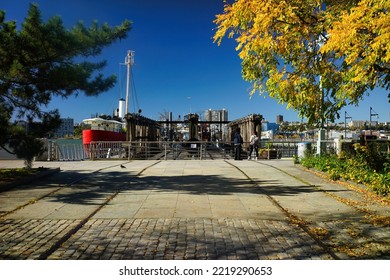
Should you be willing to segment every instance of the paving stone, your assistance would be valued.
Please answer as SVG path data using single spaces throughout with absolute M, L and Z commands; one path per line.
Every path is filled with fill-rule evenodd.
M 63 188 L 53 195 L 0 218 L 0 259 L 37 259 L 45 255 L 50 259 L 199 259 L 232 259 L 236 260 L 253 259 L 332 259 L 335 255 L 343 259 L 365 258 L 372 259 L 390 259 L 390 235 L 388 227 L 370 224 L 365 217 L 365 213 L 354 207 L 342 203 L 320 191 L 318 187 L 350 199 L 363 200 L 358 195 L 301 170 L 284 161 L 250 162 L 233 162 L 254 180 L 250 182 L 242 173 L 224 161 L 175 162 L 164 161 L 143 172 L 142 176 L 133 176 L 154 162 L 138 162 L 126 162 L 127 170 L 116 169 L 111 173 L 110 168 L 102 172 L 98 182 L 86 181 L 77 187 Z M 12 209 L 16 204 L 6 202 L 11 196 L 19 203 L 33 199 L 45 192 L 41 185 L 38 192 L 31 190 L 10 191 L 0 195 L 1 209 Z M 113 187 L 121 187 L 121 191 L 106 205 L 87 221 L 82 221 L 107 198 L 113 195 Z M 103 166 L 108 167 L 109 163 L 92 163 L 82 165 L 84 170 L 75 172 L 86 175 L 89 167 L 91 171 Z M 302 226 L 290 222 L 282 208 L 304 220 Z M 318 236 L 320 243 L 307 233 L 316 229 L 326 230 L 328 235 Z M 386 215 L 387 208 L 370 203 L 371 210 Z M 278 171 L 275 167 L 291 173 L 295 178 Z M 78 171 L 76 163 L 66 167 Z M 301 178 L 313 185 L 305 184 L 296 178 Z M 64 243 L 57 244 L 62 238 Z M 345 247 L 351 252 L 345 253 Z M 52 186 L 47 191 L 54 191 Z M 334 251 L 332 256 L 328 250 Z

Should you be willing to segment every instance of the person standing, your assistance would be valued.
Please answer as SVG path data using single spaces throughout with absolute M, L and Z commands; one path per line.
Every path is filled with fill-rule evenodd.
M 256 131 L 253 131 L 253 133 L 250 138 L 250 145 L 249 149 L 248 160 L 252 159 L 251 158 L 252 152 L 255 151 L 255 158 L 257 161 L 258 153 L 258 141 L 259 139 Z
M 234 142 L 235 156 L 235 160 L 241 160 L 241 152 L 243 141 L 243 139 L 241 135 L 240 136 L 240 131 L 241 130 L 237 129 L 234 136 Z

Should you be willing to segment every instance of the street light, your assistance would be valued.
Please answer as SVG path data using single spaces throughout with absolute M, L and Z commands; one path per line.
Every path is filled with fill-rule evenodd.
M 369 125 L 370 129 L 370 135 L 372 135 L 372 129 L 371 131 L 372 121 L 372 116 L 377 116 L 378 119 L 379 117 L 379 116 L 372 108 L 371 106 L 370 108 L 370 127 Z
M 348 138 L 346 136 L 346 131 L 347 119 L 351 119 L 352 121 L 352 117 L 347 114 L 347 111 L 345 111 L 345 115 L 344 128 L 345 133 L 344 134 L 344 139 Z

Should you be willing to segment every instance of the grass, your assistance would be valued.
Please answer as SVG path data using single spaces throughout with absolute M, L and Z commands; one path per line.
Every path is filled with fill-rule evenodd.
M 7 168 L 3 169 L 0 169 L 0 185 L 2 185 L 16 181 L 20 179 L 26 178 L 39 172 L 43 170 L 42 168 L 27 169 L 25 168 Z

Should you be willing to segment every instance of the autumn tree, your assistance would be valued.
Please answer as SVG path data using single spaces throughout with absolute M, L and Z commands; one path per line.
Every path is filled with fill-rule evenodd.
M 242 75 L 244 79 L 253 83 L 252 94 L 257 91 L 265 93 L 299 112 L 300 116 L 307 118 L 309 123 L 318 123 L 323 127 L 327 119 L 332 121 L 338 117 L 339 110 L 347 104 L 357 102 L 360 96 L 347 96 L 342 93 L 342 89 L 346 86 L 343 72 L 344 66 L 333 52 L 325 52 L 319 51 L 329 38 L 328 31 L 332 25 L 332 21 L 343 11 L 353 7 L 357 1 L 346 1 L 292 0 L 288 1 L 276 0 L 238 0 L 230 4 L 225 0 L 224 13 L 217 16 L 215 21 L 217 28 L 214 39 L 219 45 L 225 36 L 236 39 L 237 45 L 237 50 L 242 61 Z
M 119 26 L 111 27 L 107 24 L 99 25 L 96 21 L 88 28 L 81 21 L 69 29 L 65 28 L 60 17 L 56 16 L 51 18 L 46 22 L 42 21 L 41 13 L 37 6 L 33 4 L 29 9 L 27 16 L 19 31 L 15 21 L 5 21 L 5 11 L 0 11 L 0 123 L 1 127 L 0 138 L 0 147 L 25 159 L 31 163 L 32 158 L 42 151 L 42 145 L 36 138 L 47 136 L 49 132 L 58 126 L 60 116 L 57 110 L 51 111 L 44 110 L 54 95 L 66 98 L 74 94 L 83 93 L 88 96 L 95 96 L 102 92 L 106 91 L 113 86 L 116 80 L 115 75 L 105 77 L 101 72 L 105 65 L 106 61 L 96 61 L 96 57 L 101 54 L 103 49 L 118 40 L 126 38 L 127 34 L 131 27 L 131 23 L 126 20 Z M 23 129 L 14 122 L 11 122 L 11 118 L 28 120 L 27 129 Z
M 344 69 L 342 77 L 344 81 L 343 86 L 340 90 L 347 98 L 357 99 L 366 91 L 378 86 L 390 90 L 390 0 L 361 0 L 356 6 L 349 10 L 343 11 L 340 15 L 332 20 L 333 24 L 328 31 L 329 39 L 321 49 L 321 53 L 335 53 L 337 59 L 342 59 L 344 63 Z

